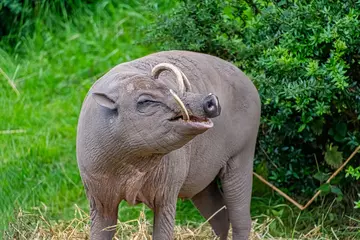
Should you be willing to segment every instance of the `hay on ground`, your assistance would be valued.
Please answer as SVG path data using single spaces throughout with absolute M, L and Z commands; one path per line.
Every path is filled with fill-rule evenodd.
M 8 229 L 5 233 L 5 239 L 17 239 L 38 240 L 42 239 L 59 240 L 69 239 L 74 240 L 80 240 L 89 239 L 89 215 L 76 206 L 75 216 L 73 220 L 67 222 L 51 221 L 45 218 L 40 208 L 36 208 L 35 213 L 31 213 L 22 211 L 18 213 L 16 221 L 10 224 Z M 114 239 L 119 240 L 152 240 L 151 236 L 152 226 L 146 217 L 144 212 L 141 212 L 138 219 L 125 222 L 118 222 L 116 229 L 116 234 Z M 209 224 L 206 222 L 197 228 L 186 226 L 175 226 L 174 235 L 174 240 L 202 240 L 217 239 L 213 233 Z M 271 236 L 269 228 L 274 219 L 268 219 L 260 224 L 255 220 L 252 224 L 252 228 L 250 240 L 269 239 L 287 239 L 285 238 L 276 238 Z M 300 236 L 298 240 L 307 239 L 317 240 L 330 239 L 335 237 L 323 236 L 320 231 L 320 227 L 315 227 L 309 232 Z M 231 239 L 231 229 L 230 231 L 229 239 Z

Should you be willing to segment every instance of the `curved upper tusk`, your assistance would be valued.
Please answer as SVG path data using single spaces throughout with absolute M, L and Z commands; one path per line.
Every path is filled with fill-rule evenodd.
M 181 73 L 183 77 L 183 81 L 186 88 L 186 91 L 191 91 L 191 86 L 189 81 L 185 74 L 180 70 Z
M 187 88 L 186 90 L 190 90 L 190 83 L 189 81 L 183 72 L 178 68 L 172 64 L 166 63 L 162 63 L 158 64 L 152 69 L 151 74 L 154 78 L 157 78 L 161 72 L 165 70 L 169 70 L 173 71 L 176 76 L 177 83 L 179 88 L 179 90 L 182 94 L 185 92 L 185 83 Z
M 190 118 L 187 110 L 184 104 L 177 94 L 171 89 L 170 88 L 170 93 L 171 93 L 175 100 L 178 104 L 179 105 L 183 116 L 183 120 L 188 121 Z

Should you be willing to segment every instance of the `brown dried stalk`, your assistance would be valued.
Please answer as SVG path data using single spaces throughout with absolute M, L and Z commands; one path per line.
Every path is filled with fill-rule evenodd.
M 8 82 L 8 83 L 16 94 L 17 94 L 19 97 L 20 93 L 16 87 L 15 83 L 10 78 L 3 70 L 0 66 L 0 72 Z
M 255 176 L 261 181 L 270 187 L 277 192 L 282 196 L 292 203 L 301 210 L 304 210 L 320 195 L 321 191 L 322 190 L 318 190 L 314 196 L 307 202 L 305 206 L 304 206 L 300 204 L 292 198 L 286 194 L 269 182 L 259 175 L 254 172 L 253 173 L 254 177 Z M 358 146 L 354 151 L 342 165 L 332 174 L 326 182 L 326 183 L 330 183 L 331 180 L 337 175 L 360 150 L 360 146 Z

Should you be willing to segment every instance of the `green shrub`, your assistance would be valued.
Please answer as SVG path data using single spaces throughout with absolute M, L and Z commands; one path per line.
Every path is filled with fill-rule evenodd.
M 260 93 L 262 102 L 262 117 L 255 163 L 258 172 L 267 176 L 276 185 L 292 195 L 306 197 L 312 196 L 315 191 L 343 161 L 360 143 L 360 62 L 360 2 L 355 0 L 279 1 L 255 1 L 209 0 L 207 1 L 181 1 L 173 11 L 159 17 L 157 22 L 153 25 L 145 42 L 157 43 L 160 49 L 184 49 L 212 54 L 234 63 L 254 81 Z M 348 180 L 343 177 L 345 173 L 341 173 L 330 185 L 321 188 L 326 192 L 332 192 L 342 197 L 341 191 L 336 186 L 339 182 L 352 188 L 356 192 L 355 184 L 348 184 Z
M 346 170 L 346 177 L 350 176 L 357 180 L 359 180 L 360 178 L 360 166 L 359 166 L 355 168 L 351 166 L 347 169 Z M 354 202 L 355 206 L 355 208 L 360 208 L 360 200 L 358 200 Z M 357 195 L 360 197 L 360 194 Z

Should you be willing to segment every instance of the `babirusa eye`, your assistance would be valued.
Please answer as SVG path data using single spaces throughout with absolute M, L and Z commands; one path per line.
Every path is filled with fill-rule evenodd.
M 151 100 L 141 100 L 143 101 L 138 101 L 138 103 L 137 104 L 142 106 L 146 106 L 154 103 L 157 103 Z
M 154 100 L 154 99 L 148 96 L 140 96 L 137 102 L 137 110 L 140 112 L 144 113 L 148 111 L 154 106 L 158 105 L 159 102 Z

